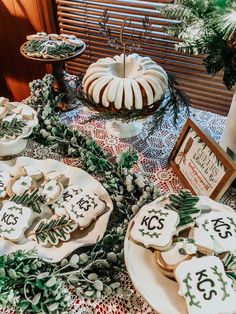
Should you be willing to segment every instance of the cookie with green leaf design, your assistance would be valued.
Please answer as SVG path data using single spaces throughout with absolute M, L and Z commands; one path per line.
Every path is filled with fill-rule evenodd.
M 195 225 L 195 221 L 197 217 L 201 214 L 201 210 L 196 206 L 199 201 L 199 197 L 192 195 L 192 193 L 188 190 L 182 190 L 177 194 L 171 194 L 169 195 L 167 204 L 165 206 L 166 209 L 168 209 L 176 211 L 179 215 L 180 219 L 179 223 L 177 227 L 178 231 L 178 233 Z
M 195 232 L 195 237 L 198 243 L 204 243 L 201 245 L 207 248 L 210 248 L 213 253 L 220 254 L 228 251 L 235 252 L 236 250 L 236 214 L 232 212 L 221 211 L 223 212 L 211 212 L 207 214 L 203 215 L 196 219 L 196 223 L 198 227 L 198 232 Z
M 73 220 L 78 224 L 79 228 L 79 229 L 83 229 L 90 225 L 92 222 L 106 210 L 106 205 L 97 195 L 92 192 L 86 191 L 84 191 L 77 195 L 76 195 L 67 203 L 66 210 L 72 220 Z
M 227 277 L 221 260 L 215 256 L 205 256 L 207 257 L 193 258 L 188 261 L 184 261 L 178 265 L 175 271 L 175 277 L 179 285 L 179 294 L 185 299 L 188 313 L 191 314 L 230 314 L 236 313 L 236 292 L 233 288 L 231 279 Z
M 33 212 L 29 207 L 23 206 L 12 201 L 4 201 L 2 207 L 0 211 L 0 236 L 13 242 L 18 242 L 23 238 L 25 230 L 29 227 L 34 217 Z
M 162 251 L 167 249 L 171 246 L 172 242 L 173 236 L 177 234 L 177 226 L 179 223 L 179 216 L 177 212 L 169 209 L 164 209 L 162 202 L 157 202 L 155 201 L 147 205 L 143 206 L 135 217 L 133 221 L 133 225 L 130 232 L 130 235 L 133 241 L 144 246 L 148 248 L 153 248 Z

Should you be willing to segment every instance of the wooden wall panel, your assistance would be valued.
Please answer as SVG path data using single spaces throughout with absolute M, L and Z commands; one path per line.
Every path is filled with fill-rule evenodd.
M 20 46 L 25 42 L 27 34 L 31 34 L 40 31 L 51 31 L 49 28 L 52 28 L 53 23 L 45 23 L 49 20 L 47 16 L 47 9 L 51 2 L 46 0 L 0 0 L 0 40 L 1 44 L 0 55 L 0 96 L 5 96 L 12 100 L 21 100 L 29 96 L 29 91 L 28 83 L 34 79 L 42 77 L 45 73 L 50 71 L 50 67 L 24 58 L 19 51 Z M 53 21 L 53 17 L 51 16 L 51 20 Z

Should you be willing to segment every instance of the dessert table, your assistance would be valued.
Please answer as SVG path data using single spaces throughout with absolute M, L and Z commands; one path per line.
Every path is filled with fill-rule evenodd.
M 64 123 L 69 124 L 83 133 L 90 133 L 93 138 L 97 141 L 110 156 L 110 162 L 115 161 L 116 156 L 125 149 L 131 147 L 137 151 L 139 156 L 139 160 L 134 170 L 140 171 L 153 181 L 163 194 L 171 192 L 177 192 L 182 188 L 182 184 L 168 164 L 168 157 L 186 120 L 187 116 L 181 116 L 178 122 L 178 127 L 174 128 L 171 122 L 170 116 L 167 116 L 161 128 L 157 130 L 150 136 L 148 136 L 148 130 L 152 119 L 150 116 L 144 124 L 142 132 L 137 136 L 127 139 L 118 139 L 108 134 L 105 128 L 105 121 L 91 119 L 91 113 L 82 106 L 72 111 L 61 114 L 61 118 Z M 73 307 L 73 312 L 83 314 L 110 314 L 155 313 L 152 309 L 135 290 L 125 269 L 123 273 L 119 274 L 122 282 L 125 293 L 115 295 L 98 300 L 88 299 L 79 299 L 73 289 L 71 291 L 74 300 Z M 37 143 L 32 141 L 28 141 L 27 147 L 21 155 L 40 159 L 52 158 L 73 166 L 81 166 L 78 160 L 70 158 L 65 158 L 61 155 L 57 145 L 46 147 Z M 191 115 L 218 143 L 220 138 L 226 118 L 219 115 L 204 111 L 195 109 L 191 109 Z M 236 188 L 231 187 L 226 193 L 221 201 L 235 209 L 236 209 Z M 2 310 L 1 313 L 9 313 L 11 312 Z

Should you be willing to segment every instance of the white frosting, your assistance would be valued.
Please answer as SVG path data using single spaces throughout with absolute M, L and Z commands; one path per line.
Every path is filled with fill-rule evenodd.
M 10 100 L 4 97 L 0 97 L 0 106 L 2 106 L 6 105 L 9 101 Z
M 47 201 L 48 201 L 52 200 L 56 198 L 60 195 L 61 189 L 61 184 L 60 186 L 56 180 L 49 180 L 43 187 L 42 194 L 46 196 Z
M 175 275 L 176 279 L 179 284 L 179 294 L 185 298 L 189 314 L 230 314 L 236 313 L 236 293 L 233 289 L 231 280 L 226 276 L 223 265 L 219 258 L 212 256 L 206 256 L 208 257 L 195 258 L 195 257 L 188 261 L 184 261 L 178 265 L 175 271 Z
M 84 92 L 93 98 L 93 100 L 97 103 L 101 102 L 103 106 L 108 107 L 113 102 L 116 109 L 121 109 L 122 105 L 128 109 L 142 109 L 144 104 L 141 88 L 145 94 L 148 106 L 161 99 L 166 92 L 168 87 L 168 80 L 167 75 L 163 68 L 158 65 L 148 57 L 142 57 L 137 54 L 128 55 L 125 60 L 125 77 L 123 77 L 123 64 L 124 54 L 111 58 L 103 58 L 94 63 L 89 66 L 83 79 L 83 84 Z
M 205 248 L 211 251 L 212 252 L 214 248 L 214 243 L 211 237 L 209 237 L 209 235 L 203 228 L 199 228 L 195 227 L 196 228 L 193 228 L 192 238 L 194 239 L 196 245 L 202 248 Z M 201 252 L 201 249 L 200 250 Z
M 82 192 L 78 195 L 73 197 L 69 202 L 66 208 L 66 210 L 69 214 L 70 218 L 78 223 L 80 229 L 82 229 L 86 227 L 100 214 L 104 211 L 105 207 L 105 203 L 99 199 L 97 195 L 96 195 L 92 192 L 85 191 L 83 192 Z
M 82 190 L 79 186 L 75 185 L 71 185 L 73 186 L 70 186 L 64 190 L 62 195 L 60 197 L 56 202 L 52 204 L 52 208 L 54 209 L 56 215 L 61 216 L 67 214 L 66 208 L 70 205 L 73 198 L 78 196 L 82 191 Z
M 57 171 L 53 171 L 48 173 L 46 175 L 45 173 L 45 178 L 47 179 L 54 180 L 58 178 L 59 177 L 63 176 L 63 174 L 61 172 Z
M 22 107 L 21 114 L 21 115 L 27 117 L 27 118 L 31 118 L 32 119 L 33 118 L 33 114 L 31 108 L 25 107 L 23 109 Z
M 236 214 L 225 212 L 211 212 L 211 213 L 201 216 L 195 220 L 200 230 L 203 234 L 208 236 L 213 242 L 214 252 L 218 254 L 228 251 L 236 251 Z
M 5 201 L 7 202 L 4 202 L 3 206 L 0 212 L 0 236 L 15 242 L 20 240 L 24 234 L 24 231 L 29 227 L 33 217 L 33 213 L 31 209 L 27 207 L 14 203 L 16 202 L 9 201 Z
M 183 243 L 181 242 L 178 242 L 174 243 L 173 247 L 167 251 L 161 252 L 161 256 L 166 264 L 173 266 L 177 265 L 181 262 L 185 260 L 187 255 L 184 255 L 179 252 L 179 249 L 183 248 Z
M 6 121 L 10 122 L 14 119 L 16 118 L 18 120 L 22 120 L 22 116 L 20 114 L 12 113 L 14 114 L 6 115 L 2 120 L 2 121 Z
M 13 183 L 12 188 L 12 192 L 15 194 L 20 195 L 24 193 L 25 191 L 29 190 L 32 185 L 33 181 L 31 177 L 29 176 L 22 176 Z
M 0 106 L 0 113 L 1 117 L 6 111 L 6 108 L 2 106 Z
M 195 244 L 193 243 L 191 243 L 187 241 L 183 241 L 183 245 L 182 248 L 186 254 L 191 255 L 192 255 L 196 254 L 197 250 L 197 248 Z
M 38 176 L 42 174 L 42 172 L 37 168 L 33 166 L 24 166 L 25 171 L 28 176 Z
M 3 198 L 7 196 L 6 188 L 11 178 L 9 172 L 5 171 L 0 171 L 0 197 Z
M 162 251 L 166 249 L 170 246 L 172 242 L 172 237 L 177 233 L 176 228 L 179 222 L 179 215 L 175 211 L 166 209 L 160 204 L 153 205 L 146 205 L 141 208 L 137 214 L 134 219 L 134 225 L 131 230 L 131 236 L 135 242 L 142 243 L 146 247 L 152 247 Z

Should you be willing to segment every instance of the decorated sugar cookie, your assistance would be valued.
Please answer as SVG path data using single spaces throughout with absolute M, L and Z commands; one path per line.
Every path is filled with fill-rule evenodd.
M 55 180 L 63 185 L 64 187 L 68 185 L 69 181 L 69 178 L 67 177 L 62 173 L 58 171 L 52 171 L 50 172 L 45 174 L 45 179 L 48 180 Z
M 11 178 L 10 174 L 8 173 L 10 172 L 4 171 L 0 171 L 0 199 L 3 198 L 5 198 L 7 195 L 7 190 L 6 192 L 7 185 L 8 185 Z
M 28 238 L 37 242 L 41 245 L 44 246 L 48 246 L 50 245 L 55 246 L 60 242 L 58 241 L 62 241 L 64 242 L 69 240 L 71 236 L 71 233 L 76 230 L 78 226 L 76 222 L 75 221 L 70 219 L 67 214 L 67 216 L 58 217 L 54 216 L 53 216 L 49 219 L 43 219 L 35 226 L 34 230 L 30 232 L 27 236 Z
M 22 174 L 25 175 L 32 177 L 34 180 L 38 180 L 43 177 L 43 174 L 37 167 L 29 165 L 26 165 L 21 167 L 20 166 Z
M 23 107 L 21 111 L 21 115 L 24 120 L 32 120 L 34 117 L 34 115 L 30 107 Z
M 175 275 L 176 279 L 179 284 L 179 294 L 184 297 L 187 305 L 188 313 L 191 314 L 221 314 L 236 313 L 236 293 L 233 289 L 231 280 L 226 276 L 223 265 L 219 258 L 212 256 L 206 256 L 208 257 L 192 258 L 191 260 L 180 263 L 175 270 Z
M 196 222 L 200 231 L 204 236 L 208 236 L 210 244 L 213 241 L 213 249 L 215 253 L 219 254 L 228 251 L 232 251 L 230 252 L 236 251 L 236 215 L 232 213 L 222 212 L 212 212 L 202 216 L 197 219 Z
M 194 256 L 195 256 L 197 252 L 197 248 L 194 242 L 194 240 L 186 238 L 179 238 L 171 247 L 169 250 L 161 252 L 159 251 L 155 251 L 155 255 L 157 264 L 160 271 L 165 275 L 169 277 L 174 278 L 174 274 L 173 272 L 178 265 L 182 262 L 190 259 Z
M 33 217 L 33 213 L 31 209 L 11 201 L 4 201 L 2 209 L 0 211 L 0 236 L 4 238 L 12 241 L 15 242 L 19 241 L 23 236 L 25 231 L 30 225 Z
M 23 176 L 19 177 L 13 177 L 10 181 L 7 187 L 7 192 L 9 196 L 17 195 L 21 195 L 25 192 L 27 191 L 31 192 L 32 191 L 36 188 L 36 184 L 32 177 L 28 176 Z
M 45 182 L 42 189 L 41 194 L 45 196 L 46 198 L 46 204 L 51 204 L 58 200 L 62 194 L 64 189 L 62 185 L 63 184 L 61 184 L 55 180 L 50 180 L 46 182 Z
M 71 205 L 70 204 L 71 200 L 82 192 L 82 189 L 76 185 L 72 185 L 65 189 L 60 197 L 56 202 L 52 204 L 52 208 L 54 209 L 56 215 L 61 216 L 67 214 L 66 208 Z
M 175 211 L 163 208 L 161 205 L 158 204 L 154 205 L 146 205 L 142 207 L 134 219 L 134 224 L 131 230 L 131 236 L 134 241 L 143 245 L 148 248 L 151 247 L 161 251 L 168 249 L 172 243 L 172 237 L 177 233 L 176 228 L 179 222 L 179 215 Z
M 202 228 L 195 227 L 191 229 L 190 234 L 191 238 L 193 238 L 198 249 L 201 253 L 208 255 L 212 255 L 214 252 L 214 242 L 210 236 L 209 235 L 209 234 L 202 230 Z
M 99 199 L 99 197 L 92 192 L 85 191 L 83 192 L 82 192 L 78 195 L 72 198 L 67 207 L 66 206 L 66 211 L 67 211 L 71 219 L 72 219 L 77 222 L 80 229 L 83 229 L 90 225 L 92 221 L 96 219 L 99 215 L 103 213 L 105 209 L 105 203 Z

